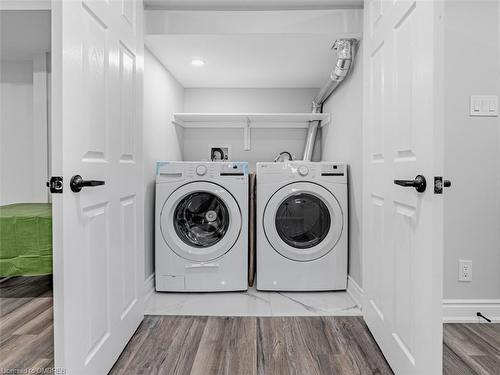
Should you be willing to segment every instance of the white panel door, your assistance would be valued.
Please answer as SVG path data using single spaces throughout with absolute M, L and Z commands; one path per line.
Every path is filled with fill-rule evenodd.
M 53 149 L 53 174 L 64 178 L 64 194 L 53 194 L 54 224 L 55 366 L 66 368 L 69 374 L 104 374 L 108 372 L 143 318 L 143 214 L 142 121 L 142 88 L 143 60 L 142 1 L 126 0 L 78 0 L 65 1 L 53 0 L 52 5 Z M 79 192 L 71 191 L 70 181 L 76 174 L 87 180 L 105 181 L 104 185 L 84 188 Z
M 441 1 L 372 0 L 365 3 L 364 42 L 364 112 L 364 224 L 363 283 L 365 291 L 364 313 L 366 322 L 395 373 L 405 375 L 417 374 L 428 375 L 441 374 L 442 348 L 441 307 L 442 301 L 442 200 L 433 192 L 433 179 L 442 169 L 441 104 L 442 99 L 440 79 L 442 37 Z M 427 181 L 426 192 L 417 192 L 415 188 L 396 185 L 394 179 L 413 180 L 418 175 L 423 175 Z

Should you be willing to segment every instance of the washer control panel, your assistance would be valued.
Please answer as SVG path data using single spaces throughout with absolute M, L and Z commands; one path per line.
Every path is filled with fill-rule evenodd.
M 181 162 L 175 161 L 173 162 L 157 162 L 156 169 L 157 182 L 161 182 L 186 180 L 208 180 L 213 179 L 220 180 L 224 179 L 243 180 L 248 179 L 248 162 L 195 162 Z
M 344 176 L 346 173 L 346 165 L 342 164 L 339 164 L 327 163 L 323 165 L 321 165 L 321 175 L 324 176 Z
M 299 175 L 303 176 L 307 176 L 309 172 L 309 168 L 307 166 L 303 165 L 301 165 L 298 169 L 298 171 Z
M 219 172 L 220 176 L 241 176 L 248 175 L 248 163 L 234 162 L 236 163 L 220 163 L 219 168 Z

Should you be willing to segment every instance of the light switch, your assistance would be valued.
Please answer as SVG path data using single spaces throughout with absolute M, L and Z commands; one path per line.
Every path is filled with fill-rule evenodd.
M 470 116 L 474 116 L 497 117 L 498 115 L 498 96 L 471 95 L 470 100 Z

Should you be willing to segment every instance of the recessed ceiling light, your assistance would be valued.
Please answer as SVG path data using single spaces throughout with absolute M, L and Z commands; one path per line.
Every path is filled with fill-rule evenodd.
M 200 67 L 204 66 L 205 62 L 202 60 L 199 59 L 195 59 L 191 61 L 191 64 L 196 67 Z

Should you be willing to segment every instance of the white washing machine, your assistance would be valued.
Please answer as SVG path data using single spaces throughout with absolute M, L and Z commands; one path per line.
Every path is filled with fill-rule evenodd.
M 157 291 L 181 291 L 186 292 L 247 290 L 248 240 L 248 164 L 244 162 L 158 162 L 156 177 L 155 279 Z
M 327 162 L 309 162 L 298 161 L 279 163 L 257 163 L 257 290 L 302 291 L 345 290 L 347 286 L 348 231 L 348 211 L 347 166 L 341 163 Z

